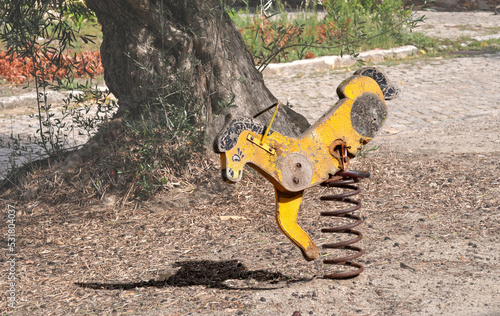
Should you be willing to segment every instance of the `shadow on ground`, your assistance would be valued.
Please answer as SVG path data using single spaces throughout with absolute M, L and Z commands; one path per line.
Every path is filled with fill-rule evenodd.
M 175 263 L 173 268 L 179 268 L 176 272 L 167 279 L 163 281 L 152 280 L 129 283 L 102 283 L 98 282 L 88 283 L 74 283 L 81 287 L 94 289 L 113 290 L 119 289 L 124 290 L 129 290 L 134 288 L 149 287 L 184 287 L 200 285 L 212 288 L 239 290 L 270 290 L 285 287 L 287 284 L 301 282 L 308 282 L 313 280 L 313 278 L 294 278 L 278 272 L 272 272 L 261 270 L 249 271 L 239 260 L 217 261 L 201 260 L 203 261 L 184 261 Z

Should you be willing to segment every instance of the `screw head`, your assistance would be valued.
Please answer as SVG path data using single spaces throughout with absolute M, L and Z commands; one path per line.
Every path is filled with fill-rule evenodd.
M 299 179 L 296 177 L 293 178 L 293 183 L 296 184 L 300 183 L 299 182 Z
M 302 167 L 301 163 L 296 163 L 296 166 L 297 168 L 301 168 Z

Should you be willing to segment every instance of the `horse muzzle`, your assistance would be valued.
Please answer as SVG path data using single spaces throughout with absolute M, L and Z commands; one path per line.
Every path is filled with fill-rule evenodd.
M 221 174 L 224 182 L 229 183 L 235 183 L 241 180 L 242 172 L 236 171 L 236 174 L 235 171 L 233 169 L 229 168 L 225 168 L 221 170 Z

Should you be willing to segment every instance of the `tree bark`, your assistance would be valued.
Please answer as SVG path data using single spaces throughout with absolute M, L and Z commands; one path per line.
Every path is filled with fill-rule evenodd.
M 229 117 L 252 116 L 278 101 L 265 86 L 262 76 L 256 69 L 251 55 L 234 24 L 222 8 L 220 0 L 86 0 L 87 6 L 96 13 L 98 20 L 102 27 L 103 41 L 101 48 L 101 55 L 105 73 L 105 81 L 110 90 L 119 100 L 118 117 L 126 112 L 139 113 L 143 110 L 145 104 L 159 98 L 176 106 L 182 106 L 179 96 L 185 99 L 195 100 L 205 109 L 201 119 L 206 119 L 206 138 L 210 141 L 218 134 Z M 288 136 L 296 136 L 304 131 L 309 125 L 304 117 L 287 108 L 281 110 L 272 128 Z M 270 118 L 272 111 L 258 118 L 265 124 Z M 176 92 L 164 87 L 171 87 L 176 81 Z

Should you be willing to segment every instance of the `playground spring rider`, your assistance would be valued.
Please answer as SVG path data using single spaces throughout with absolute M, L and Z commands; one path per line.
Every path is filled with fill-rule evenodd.
M 343 233 L 354 235 L 353 239 L 340 242 L 323 244 L 322 248 L 351 250 L 352 254 L 344 257 L 324 260 L 325 264 L 338 264 L 351 267 L 342 272 L 332 273 L 324 276 L 333 279 L 357 276 L 364 270 L 363 266 L 352 261 L 364 253 L 362 249 L 351 245 L 362 239 L 362 233 L 352 229 L 364 221 L 358 216 L 352 213 L 361 207 L 360 201 L 349 199 L 361 191 L 355 184 L 361 179 L 369 177 L 369 173 L 349 170 L 349 163 L 375 135 L 382 125 L 387 115 L 387 107 L 384 100 L 394 99 L 400 91 L 389 82 L 381 71 L 373 67 L 367 67 L 359 70 L 352 76 L 341 83 L 337 89 L 339 101 L 304 133 L 297 138 L 288 137 L 270 129 L 278 111 L 279 103 L 275 104 L 275 110 L 272 119 L 266 127 L 253 118 L 240 118 L 230 121 L 218 138 L 217 145 L 221 159 L 223 179 L 227 182 L 234 183 L 241 180 L 243 169 L 246 164 L 255 169 L 274 185 L 276 197 L 276 221 L 281 230 L 302 252 L 305 259 L 309 261 L 319 258 L 319 249 L 297 223 L 297 216 L 305 189 L 318 185 L 347 189 L 351 191 L 321 197 L 321 200 L 337 201 L 352 205 L 346 209 L 320 212 L 321 216 L 330 216 L 347 218 L 353 222 L 342 226 L 320 229 L 324 233 Z

